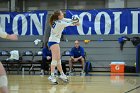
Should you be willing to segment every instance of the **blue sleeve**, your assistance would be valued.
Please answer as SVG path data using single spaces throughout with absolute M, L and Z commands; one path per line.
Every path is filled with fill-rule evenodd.
M 81 56 L 84 57 L 85 57 L 84 48 L 81 47 Z
M 71 56 L 74 56 L 74 49 L 72 47 L 71 52 Z
M 53 57 L 52 56 L 51 51 L 49 50 L 47 50 L 47 56 Z
M 50 55 L 52 58 L 52 54 L 50 50 Z
M 43 58 L 46 58 L 46 52 L 47 52 L 45 48 L 43 48 L 42 51 L 43 54 L 42 55 Z

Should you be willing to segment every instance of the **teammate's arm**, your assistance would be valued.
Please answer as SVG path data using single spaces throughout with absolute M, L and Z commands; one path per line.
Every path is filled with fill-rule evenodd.
M 10 35 L 5 32 L 1 31 L 0 32 L 0 37 L 6 39 L 15 40 L 19 39 L 17 37 L 17 35 L 13 34 Z
M 5 32 L 3 32 L 1 26 L 0 28 L 0 37 L 3 38 L 13 40 L 17 40 L 18 39 L 17 35 L 13 34 L 10 35 Z
M 0 30 L 0 37 L 3 38 L 7 38 L 7 33 Z

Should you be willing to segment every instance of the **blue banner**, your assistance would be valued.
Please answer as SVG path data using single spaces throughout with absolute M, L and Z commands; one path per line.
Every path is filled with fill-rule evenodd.
M 133 9 L 127 9 L 123 8 L 125 9 L 107 9 L 83 10 L 67 10 L 66 13 L 66 17 L 71 19 L 72 15 L 78 15 L 80 18 L 80 25 L 76 27 L 77 26 L 71 27 L 67 27 L 65 31 L 63 33 L 66 35 L 95 35 L 93 34 L 100 35 L 106 35 L 110 34 L 114 35 L 129 34 L 140 34 L 140 9 L 137 8 Z
M 4 31 L 10 34 L 14 34 L 12 33 L 19 35 L 44 35 L 45 26 L 46 26 L 47 11 L 33 11 L 31 12 L 25 12 L 21 13 L 15 12 L 0 12 L 0 26 L 2 27 L 3 31 Z

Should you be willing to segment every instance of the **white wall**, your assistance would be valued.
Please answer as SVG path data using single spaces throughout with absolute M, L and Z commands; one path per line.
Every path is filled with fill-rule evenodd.
M 125 0 L 108 0 L 107 5 L 109 6 L 106 8 L 124 8 L 125 6 Z
M 140 7 L 140 0 L 127 0 L 126 4 L 127 6 L 127 8 L 136 8 Z
M 7 0 L 4 0 L 0 2 L 0 11 L 9 11 L 9 3 L 11 3 Z
M 11 0 L 11 11 L 15 11 L 15 9 L 16 5 L 15 7 L 16 1 L 15 0 Z

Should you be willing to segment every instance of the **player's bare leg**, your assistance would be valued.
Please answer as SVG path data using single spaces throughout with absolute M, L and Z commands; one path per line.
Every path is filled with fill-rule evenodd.
M 0 93 L 8 93 L 8 82 L 5 70 L 1 62 L 0 63 Z
M 56 66 L 61 74 L 60 77 L 60 79 L 62 79 L 64 81 L 68 81 L 67 77 L 63 72 L 61 64 L 60 55 L 60 49 L 59 44 L 55 44 L 53 45 L 52 45 L 50 49 L 51 49 L 52 55 L 51 69 L 51 75 L 48 79 L 54 84 L 57 84 L 57 81 L 54 75 L 54 72 Z

